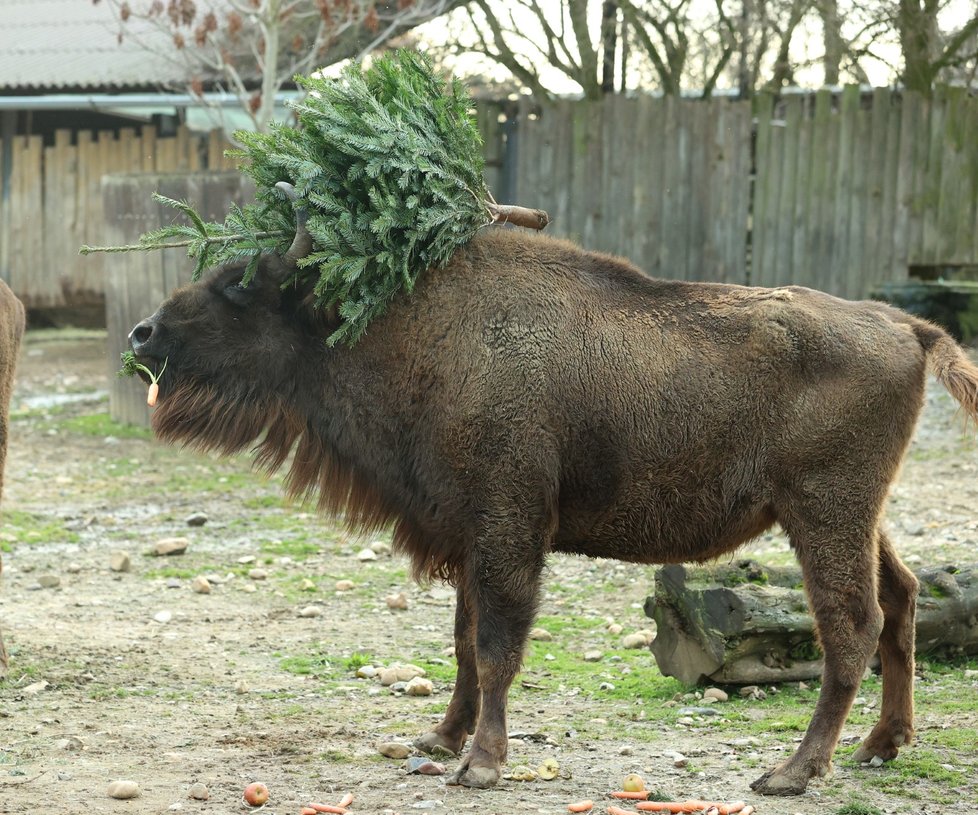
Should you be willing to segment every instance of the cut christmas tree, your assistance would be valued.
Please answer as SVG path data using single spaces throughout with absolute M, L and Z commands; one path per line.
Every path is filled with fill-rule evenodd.
M 274 125 L 269 133 L 238 132 L 234 136 L 243 148 L 232 152 L 257 188 L 257 202 L 242 208 L 231 207 L 224 224 L 205 223 L 188 203 L 157 197 L 185 214 L 189 223 L 171 225 L 144 235 L 136 246 L 100 248 L 107 252 L 185 246 L 196 261 L 195 280 L 205 268 L 234 260 L 249 259 L 243 284 L 247 285 L 263 252 L 287 253 L 295 233 L 308 234 L 312 245 L 297 261 L 296 270 L 286 281 L 311 285 L 318 307 L 335 309 L 342 321 L 328 342 L 354 343 L 397 294 L 410 292 L 425 269 L 441 266 L 482 227 L 503 222 L 540 229 L 548 223 L 546 212 L 496 204 L 485 184 L 482 140 L 470 113 L 471 102 L 461 82 L 440 80 L 425 56 L 402 50 L 381 57 L 367 70 L 352 64 L 337 79 L 298 77 L 307 97 L 293 105 L 299 126 Z M 101 250 L 82 246 L 82 253 Z

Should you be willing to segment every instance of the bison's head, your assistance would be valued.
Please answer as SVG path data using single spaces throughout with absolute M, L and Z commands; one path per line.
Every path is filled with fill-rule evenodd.
M 152 316 L 139 322 L 129 334 L 130 346 L 138 362 L 157 372 L 166 366 L 160 380 L 159 404 L 153 415 L 154 431 L 164 440 L 182 442 L 198 448 L 231 453 L 249 446 L 266 432 L 258 452 L 268 467 L 276 468 L 306 424 L 301 386 L 304 372 L 325 349 L 321 329 L 307 303 L 307 293 L 294 286 L 281 287 L 294 270 L 297 259 L 309 253 L 312 243 L 300 213 L 294 242 L 285 256 L 265 255 L 248 285 L 243 285 L 246 262 L 233 263 L 212 269 L 202 280 L 178 289 Z

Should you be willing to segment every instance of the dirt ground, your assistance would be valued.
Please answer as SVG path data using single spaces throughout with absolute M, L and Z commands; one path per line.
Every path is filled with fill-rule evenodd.
M 561 556 L 553 558 L 541 613 L 557 630 L 554 643 L 537 642 L 510 706 L 511 766 L 557 758 L 562 776 L 552 781 L 505 781 L 491 791 L 447 787 L 440 776 L 405 775 L 402 762 L 379 756 L 376 742 L 409 740 L 436 723 L 451 694 L 453 593 L 442 586 L 415 587 L 402 560 L 385 553 L 383 534 L 357 540 L 304 509 L 282 503 L 278 480 L 251 475 L 247 460 L 225 462 L 168 448 L 108 423 L 105 393 L 111 365 L 98 332 L 41 332 L 29 335 L 18 372 L 0 539 L 5 551 L 0 601 L 0 629 L 11 653 L 10 676 L 0 684 L 0 813 L 239 813 L 243 786 L 258 779 L 272 789 L 265 813 L 296 814 L 306 801 L 336 802 L 347 790 L 356 796 L 353 813 L 560 813 L 570 801 L 591 797 L 602 814 L 623 774 L 634 771 L 672 798 L 748 799 L 762 815 L 839 812 L 934 813 L 972 811 L 978 796 L 978 671 L 973 660 L 947 668 L 923 665 L 917 695 L 919 743 L 884 768 L 871 769 L 837 758 L 835 774 L 796 799 L 760 799 L 747 785 L 795 747 L 818 688 L 770 694 L 765 702 L 740 701 L 734 688 L 724 717 L 683 722 L 672 700 L 683 689 L 662 678 L 649 651 L 624 653 L 611 620 L 628 632 L 651 626 L 641 607 L 652 586 L 654 570 Z M 900 551 L 914 566 L 978 561 L 978 445 L 962 429 L 949 398 L 933 386 L 920 430 L 889 508 L 890 527 Z M 407 661 L 427 668 L 434 682 L 434 695 L 415 698 L 395 694 L 354 673 L 364 663 Z M 848 749 L 871 725 L 880 684 L 871 680 L 843 735 Z M 765 563 L 789 559 L 783 538 L 769 534 L 746 553 Z M 188 537 L 188 553 L 163 559 L 146 555 L 160 538 Z M 137 781 L 142 795 L 134 800 L 112 800 L 105 790 L 117 778 Z M 602 655 L 564 675 L 545 666 L 591 650 Z M 615 696 L 605 686 L 647 679 L 650 690 Z M 191 800 L 186 791 L 197 781 L 209 787 L 208 801 Z M 131 555 L 130 571 L 109 569 L 115 551 Z M 384 598 L 404 591 L 410 608 L 392 611 Z M 212 577 L 210 594 L 193 592 L 192 580 L 204 574 Z M 377 541 L 378 559 L 361 562 L 358 552 Z M 194 512 L 207 516 L 201 527 L 187 524 Z M 670 751 L 681 751 L 689 760 L 680 768 Z M 340 580 L 353 581 L 352 590 L 336 590 Z

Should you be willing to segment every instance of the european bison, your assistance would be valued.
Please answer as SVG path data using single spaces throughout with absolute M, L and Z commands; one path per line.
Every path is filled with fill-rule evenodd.
M 155 368 L 167 363 L 153 425 L 160 439 L 229 454 L 255 446 L 258 465 L 273 472 L 291 457 L 286 485 L 291 494 L 317 493 L 322 512 L 343 513 L 355 528 L 393 524 L 395 547 L 411 556 L 416 576 L 445 578 L 456 586 L 456 686 L 443 721 L 415 742 L 424 751 L 440 746 L 456 754 L 475 735 L 452 780 L 475 788 L 496 784 L 507 753 L 506 702 L 537 606 L 543 565 L 550 551 L 607 557 L 645 564 L 709 560 L 731 551 L 778 522 L 786 530 L 800 562 L 825 654 L 824 680 L 812 722 L 796 754 L 752 783 L 761 794 L 795 794 L 829 771 L 833 751 L 871 653 L 880 649 L 884 687 L 880 720 L 854 757 L 892 759 L 911 738 L 915 584 L 879 523 L 882 509 L 921 410 L 928 366 L 973 419 L 978 419 L 978 370 L 943 330 L 881 303 L 852 303 L 805 288 L 764 289 L 650 279 L 621 259 L 582 250 L 570 243 L 510 230 L 486 229 L 456 254 L 446 268 L 428 270 L 412 295 L 395 302 L 354 347 L 327 347 L 336 316 L 312 309 L 309 289 L 283 284 L 310 243 L 302 225 L 286 257 L 265 256 L 251 285 L 241 286 L 244 263 L 216 267 L 205 279 L 177 291 L 129 336 L 138 361 Z
M 2 493 L 5 462 L 8 443 L 9 407 L 13 386 L 14 376 L 21 342 L 25 327 L 25 313 L 23 305 L 6 284 L 0 279 L 0 493 Z M 8 656 L 1 636 L 0 638 L 0 676 L 5 675 L 8 663 Z M 2 572 L 2 561 L 0 561 L 0 572 Z

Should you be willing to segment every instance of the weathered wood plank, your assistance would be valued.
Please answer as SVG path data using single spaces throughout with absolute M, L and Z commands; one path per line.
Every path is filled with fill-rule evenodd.
M 812 145 L 809 169 L 810 185 L 810 203 L 808 207 L 808 278 L 795 281 L 817 288 L 824 288 L 829 281 L 832 240 L 831 226 L 832 220 L 833 184 L 836 154 L 833 148 L 838 133 L 837 122 L 832 111 L 833 99 L 831 91 L 821 90 L 815 94 L 811 141 Z
M 887 93 L 885 98 L 886 110 L 885 152 L 882 171 L 882 194 L 880 208 L 880 224 L 877 239 L 877 256 L 875 283 L 894 278 L 895 268 L 895 252 L 898 239 L 896 232 L 897 202 L 897 192 L 899 168 L 898 164 L 900 144 L 901 108 L 895 105 L 895 94 Z
M 869 277 L 863 264 L 864 251 L 867 240 L 867 215 L 873 204 L 869 196 L 869 175 L 874 148 L 870 142 L 870 112 L 864 109 L 857 103 L 852 113 L 854 129 L 851 160 L 849 221 L 847 227 L 848 243 L 843 270 L 844 278 L 837 293 L 847 298 L 859 299 L 869 292 L 865 290 Z
M 846 287 L 847 262 L 849 251 L 849 227 L 853 188 L 852 177 L 853 153 L 859 103 L 859 86 L 851 85 L 843 89 L 838 117 L 837 161 L 835 167 L 830 265 L 825 290 L 835 294 L 844 294 Z
M 777 215 L 779 223 L 776 233 L 773 237 L 772 267 L 769 279 L 772 285 L 784 285 L 794 282 L 799 276 L 794 267 L 794 241 L 803 238 L 797 233 L 794 215 L 797 197 L 806 197 L 807 193 L 797 186 L 799 167 L 805 157 L 801 150 L 802 133 L 803 101 L 800 96 L 792 95 L 785 100 L 780 136 L 783 151 L 779 182 Z

